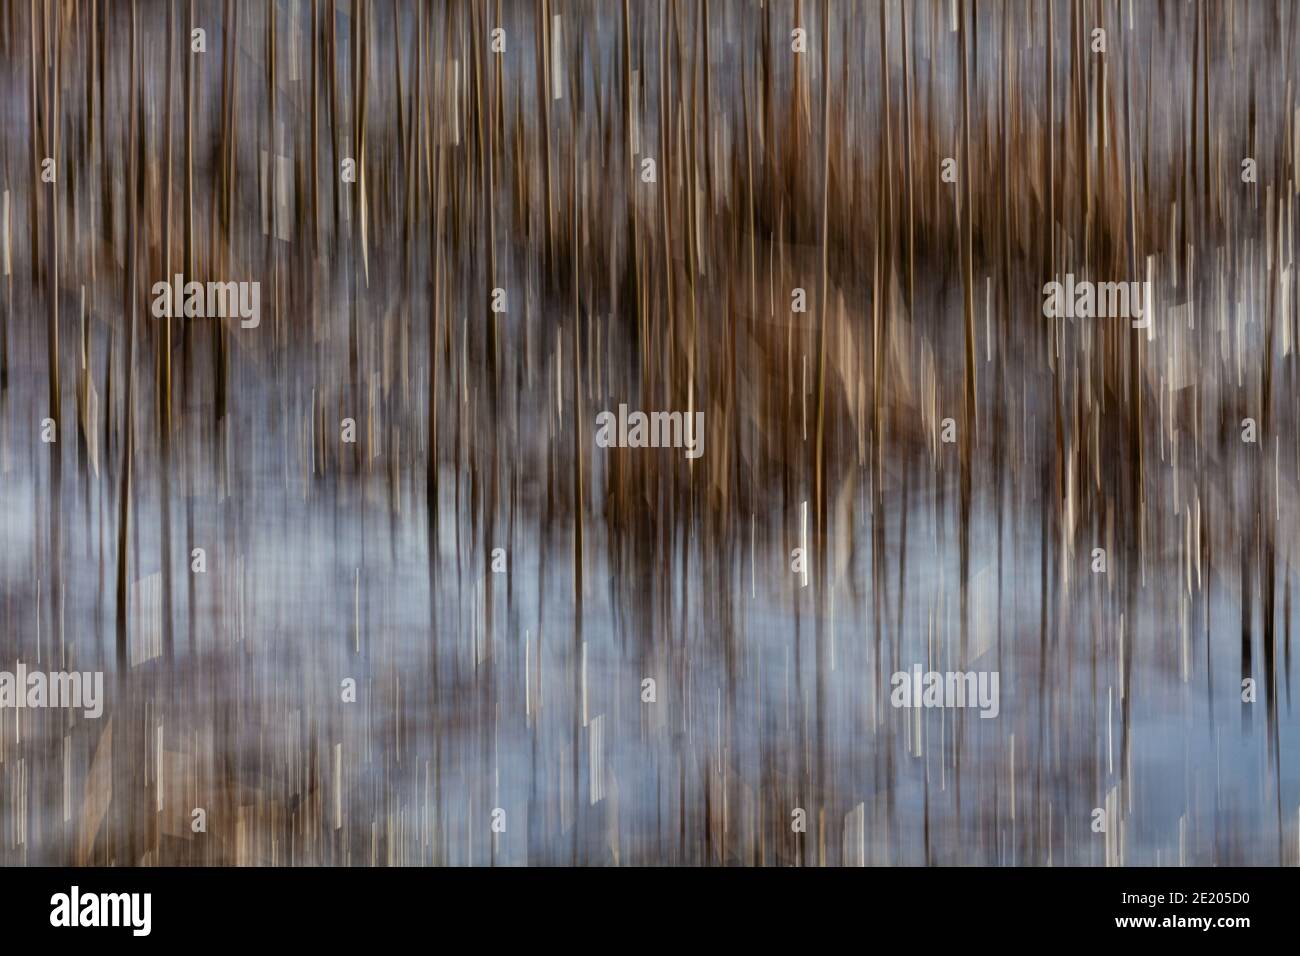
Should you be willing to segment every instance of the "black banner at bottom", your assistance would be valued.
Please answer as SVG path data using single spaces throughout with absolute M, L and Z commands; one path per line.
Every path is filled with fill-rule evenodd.
M 464 943 L 615 946 L 651 942 L 663 932 L 734 944 L 755 943 L 768 948 L 783 939 L 890 938 L 903 926 L 924 927 L 926 941 L 970 940 L 974 932 L 986 941 L 1109 937 L 1184 941 L 1193 936 L 1229 944 L 1261 930 L 1272 936 L 1294 923 L 1290 874 L 1280 869 L 868 869 L 864 870 L 614 869 L 29 869 L 8 869 L 1 874 L 7 939 L 78 934 L 79 944 L 100 940 L 129 946 L 148 942 L 363 944 L 394 937 Z

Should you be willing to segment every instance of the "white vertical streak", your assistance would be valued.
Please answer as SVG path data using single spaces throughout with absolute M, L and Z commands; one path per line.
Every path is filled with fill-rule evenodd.
M 556 14 L 552 16 L 551 45 L 551 55 L 553 99 L 558 100 L 563 98 L 563 87 L 562 20 L 561 15 Z

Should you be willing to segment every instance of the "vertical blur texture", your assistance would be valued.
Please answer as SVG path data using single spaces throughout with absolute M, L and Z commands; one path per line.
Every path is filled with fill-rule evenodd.
M 1300 187 L 1296 7 L 1286 2 L 1079 0 L 447 0 L 5 0 L 0 6 L 0 669 L 104 670 L 106 711 L 0 708 L 0 864 L 435 865 L 1300 864 L 1300 725 L 1291 702 L 1300 410 L 1294 200 Z M 1000 673 L 1000 713 L 891 707 L 891 674 L 914 668 Z M 1151 328 L 1114 318 L 1044 319 L 1043 286 L 1068 274 L 1079 280 L 1152 282 Z M 618 408 L 704 412 L 704 454 L 596 445 L 595 415 Z M 154 282 L 260 282 L 260 319 L 153 316 Z

